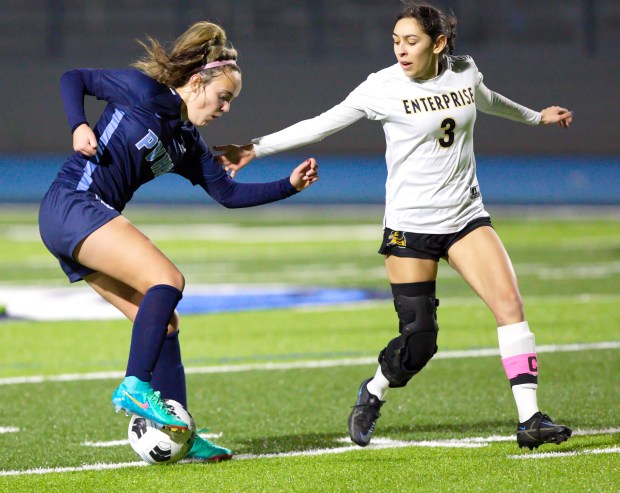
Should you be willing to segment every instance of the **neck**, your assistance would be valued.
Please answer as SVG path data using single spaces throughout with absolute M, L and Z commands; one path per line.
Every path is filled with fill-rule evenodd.
M 182 101 L 181 104 L 181 116 L 182 120 L 188 120 L 187 105 L 187 90 L 186 86 L 175 88 L 170 88 L 178 94 Z

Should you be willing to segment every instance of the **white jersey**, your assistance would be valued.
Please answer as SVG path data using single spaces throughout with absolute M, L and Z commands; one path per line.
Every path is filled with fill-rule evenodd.
M 477 109 L 486 113 L 533 125 L 540 123 L 540 113 L 524 107 L 486 88 L 482 82 L 483 78 L 470 56 L 444 56 L 441 60 L 441 70 L 438 76 L 429 80 L 409 79 L 398 64 L 372 74 L 342 102 L 319 116 L 298 123 L 278 132 L 253 140 L 255 154 L 259 157 L 316 142 L 348 126 L 364 117 L 381 122 L 385 133 L 387 174 L 384 226 L 400 231 L 439 234 L 456 233 L 473 219 L 488 215 L 484 208 L 476 175 L 476 165 L 473 146 L 473 132 Z

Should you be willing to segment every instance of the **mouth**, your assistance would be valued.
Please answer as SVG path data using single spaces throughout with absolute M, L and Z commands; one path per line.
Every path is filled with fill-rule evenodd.
M 399 63 L 403 69 L 407 69 L 411 67 L 413 63 L 402 60 L 398 62 Z

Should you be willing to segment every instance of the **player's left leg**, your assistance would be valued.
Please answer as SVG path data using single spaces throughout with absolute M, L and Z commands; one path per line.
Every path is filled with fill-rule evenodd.
M 171 399 L 177 401 L 187 410 L 186 382 L 184 368 L 181 357 L 179 338 L 179 313 L 175 310 L 168 324 L 168 332 L 158 359 L 153 370 L 151 384 L 154 390 L 159 391 L 164 399 Z M 144 298 L 144 294 L 125 284 L 104 274 L 96 272 L 87 277 L 87 282 L 104 299 L 114 306 L 130 320 L 134 322 L 140 304 Z M 194 459 L 212 462 L 231 459 L 233 455 L 230 450 L 219 446 L 197 435 L 193 445 L 186 457 Z
M 451 246 L 448 251 L 448 262 L 457 271 L 488 306 L 496 318 L 501 359 L 512 389 L 518 411 L 519 419 L 517 438 L 519 446 L 535 447 L 548 442 L 559 443 L 568 439 L 572 433 L 569 427 L 553 424 L 550 418 L 539 411 L 536 394 L 538 377 L 538 368 L 534 338 L 525 319 L 523 305 L 512 263 L 500 239 L 492 227 L 482 226 L 470 232 Z

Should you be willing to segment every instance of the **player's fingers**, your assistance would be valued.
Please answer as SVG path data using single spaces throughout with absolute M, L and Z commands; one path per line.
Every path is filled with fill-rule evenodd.
M 95 155 L 97 151 L 90 148 L 88 148 L 84 147 L 86 148 L 81 148 L 76 150 L 85 156 L 90 157 L 91 157 Z

